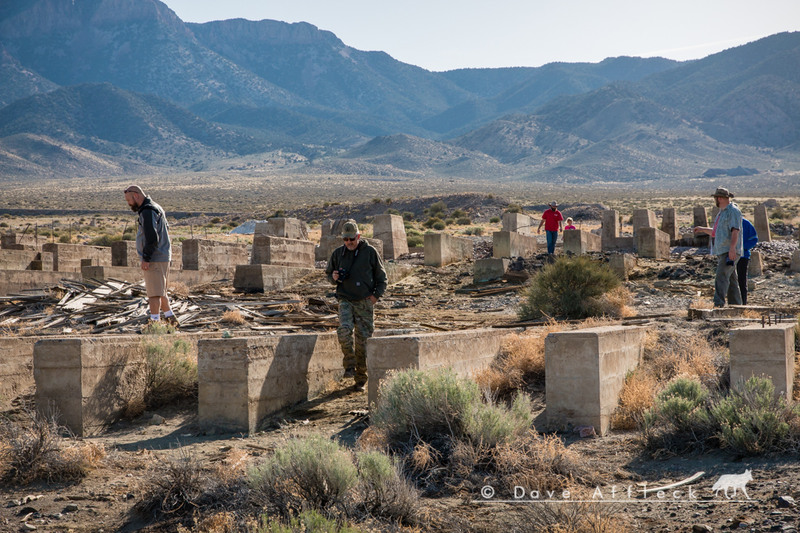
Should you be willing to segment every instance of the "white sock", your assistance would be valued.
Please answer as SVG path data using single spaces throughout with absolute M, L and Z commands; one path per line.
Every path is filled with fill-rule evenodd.
M 150 314 L 150 319 L 153 321 L 159 321 L 160 319 L 160 315 L 158 314 Z
M 171 310 L 167 310 L 164 314 L 165 318 L 168 318 L 174 316 L 174 314 L 172 310 L 170 309 Z

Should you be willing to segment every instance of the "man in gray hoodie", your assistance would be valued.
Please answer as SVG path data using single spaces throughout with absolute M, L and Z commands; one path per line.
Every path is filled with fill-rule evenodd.
M 138 213 L 138 229 L 136 239 L 137 252 L 140 257 L 150 311 L 150 323 L 160 321 L 160 312 L 164 312 L 165 322 L 177 327 L 179 323 L 171 309 L 167 293 L 167 288 L 171 255 L 171 243 L 168 231 L 168 223 L 163 208 L 152 200 L 138 185 L 131 185 L 124 190 L 126 201 L 133 211 Z

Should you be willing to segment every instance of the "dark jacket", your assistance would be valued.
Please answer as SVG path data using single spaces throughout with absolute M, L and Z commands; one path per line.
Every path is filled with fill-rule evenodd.
M 381 298 L 387 288 L 387 278 L 385 270 L 377 250 L 362 239 L 355 251 L 350 251 L 343 245 L 333 251 L 327 266 L 326 272 L 329 282 L 336 284 L 336 296 L 350 301 L 360 301 L 373 294 L 376 298 Z M 336 270 L 344 270 L 345 274 L 338 283 L 333 280 L 332 273 Z
M 150 197 L 146 197 L 138 211 L 138 229 L 136 239 L 136 245 L 137 251 L 142 260 L 148 262 L 171 262 L 171 245 L 168 230 L 168 224 L 164 210 L 156 203 L 152 201 Z
M 750 258 L 751 255 L 750 251 L 758 242 L 758 235 L 753 225 L 748 220 L 743 218 L 742 220 L 743 228 L 743 246 L 744 252 L 742 257 L 746 258 Z

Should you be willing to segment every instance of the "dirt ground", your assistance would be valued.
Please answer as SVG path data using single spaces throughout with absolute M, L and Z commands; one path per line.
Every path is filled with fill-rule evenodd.
M 569 498 L 561 494 L 517 497 L 486 489 L 443 497 L 423 497 L 419 531 L 534 531 L 526 514 L 547 500 L 560 501 L 562 506 L 588 505 L 621 519 L 629 531 L 794 531 L 800 529 L 800 514 L 792 499 L 800 499 L 800 464 L 795 454 L 742 459 L 717 450 L 654 459 L 644 451 L 637 432 L 614 431 L 604 438 L 582 438 L 571 433 L 560 436 L 596 473 L 596 486 L 575 486 Z M 296 435 L 322 434 L 352 446 L 368 425 L 366 393 L 352 391 L 350 378 L 331 384 L 323 395 L 278 413 L 262 424 L 263 430 L 253 435 L 203 433 L 196 424 L 196 404 L 173 406 L 113 425 L 101 436 L 84 439 L 105 450 L 105 456 L 83 481 L 69 484 L 39 483 L 25 487 L 0 486 L 0 531 L 119 532 L 136 531 L 177 531 L 174 522 L 155 522 L 132 512 L 144 482 L 159 462 L 180 452 L 212 467 L 229 470 L 270 453 L 283 440 Z M 474 286 L 469 262 L 438 268 L 422 267 L 419 256 L 404 261 L 415 268 L 411 275 L 392 286 L 378 307 L 376 321 L 378 329 L 429 331 L 508 325 L 515 321 L 521 276 L 502 283 Z M 684 249 L 667 262 L 641 260 L 626 284 L 633 297 L 634 316 L 627 323 L 646 323 L 655 328 L 689 328 L 699 335 L 723 337 L 727 329 L 740 324 L 734 321 L 688 321 L 687 308 L 694 301 L 711 299 L 714 263 L 698 249 Z M 765 247 L 765 274 L 757 279 L 749 300 L 752 305 L 800 307 L 799 277 L 786 271 L 794 242 L 783 247 Z M 715 495 L 711 488 L 722 475 L 742 474 L 749 470 L 753 479 L 746 484 L 747 495 Z M 292 290 L 303 297 L 325 298 L 329 289 L 319 273 L 302 286 Z M 700 472 L 704 473 L 691 484 L 641 497 L 641 489 L 670 485 Z M 534 274 L 544 263 L 543 255 L 525 261 L 523 271 Z M 541 390 L 532 392 L 540 421 L 545 398 Z M 507 288 L 506 292 L 475 296 L 474 289 Z

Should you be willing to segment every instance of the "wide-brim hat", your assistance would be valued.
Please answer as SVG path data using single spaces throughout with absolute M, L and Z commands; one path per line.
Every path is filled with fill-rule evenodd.
M 734 194 L 729 191 L 725 188 L 721 187 L 718 187 L 712 196 L 713 197 L 715 197 L 734 198 Z
M 548 204 L 548 205 L 552 207 L 557 207 L 558 205 L 559 204 L 555 201 L 553 201 Z
M 342 230 L 341 236 L 344 238 L 355 238 L 359 233 L 357 223 L 353 220 L 349 220 L 343 225 Z

